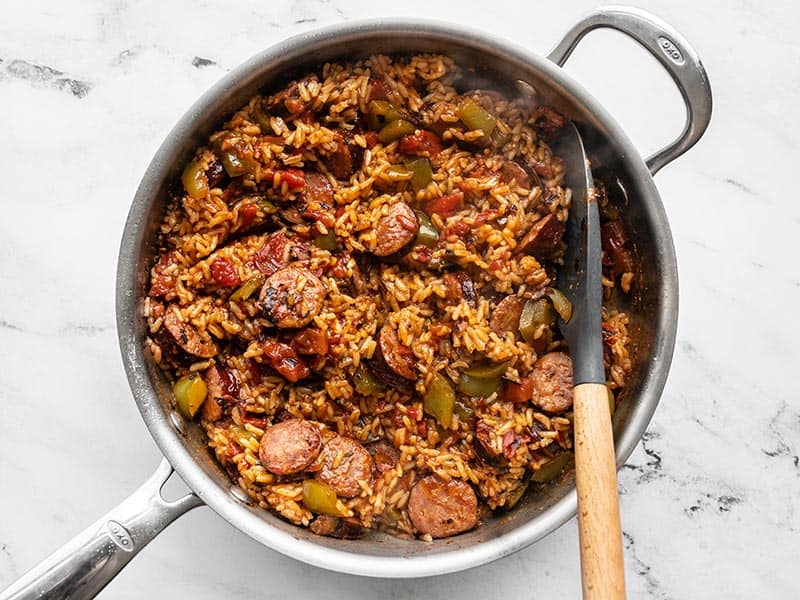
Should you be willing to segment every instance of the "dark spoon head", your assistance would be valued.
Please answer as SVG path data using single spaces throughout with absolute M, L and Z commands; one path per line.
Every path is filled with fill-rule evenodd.
M 580 135 L 574 124 L 570 121 L 560 130 L 558 138 L 552 146 L 554 154 L 563 159 L 565 171 L 564 185 L 572 190 L 571 206 L 566 226 L 565 241 L 567 245 L 563 267 L 559 270 L 558 286 L 571 302 L 573 309 L 569 323 L 559 318 L 559 326 L 568 343 L 573 361 L 574 383 L 605 383 L 602 344 L 602 282 L 601 245 L 599 213 L 595 198 L 592 175 Z

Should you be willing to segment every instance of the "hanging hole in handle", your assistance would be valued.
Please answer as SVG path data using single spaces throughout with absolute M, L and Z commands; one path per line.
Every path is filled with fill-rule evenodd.
M 669 75 L 650 53 L 627 35 L 612 29 L 599 28 L 592 31 L 580 41 L 563 68 L 596 98 L 603 107 L 607 109 L 628 135 L 642 156 L 649 156 L 673 140 L 676 132 L 682 130 L 686 119 L 686 113 L 681 95 Z
M 174 503 L 192 494 L 193 492 L 177 473 L 173 471 L 173 472 L 160 488 L 160 494 L 162 499 L 168 503 Z

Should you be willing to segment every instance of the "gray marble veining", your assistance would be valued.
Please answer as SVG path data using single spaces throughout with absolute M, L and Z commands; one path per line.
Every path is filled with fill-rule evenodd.
M 570 0 L 553 5 L 465 1 L 457 7 L 415 0 L 388 5 L 360 0 L 299 0 L 283 3 L 75 1 L 55 2 L 0 3 L 0 160 L 3 183 L 0 234 L 0 562 L 0 589 L 130 492 L 155 468 L 159 456 L 130 398 L 117 352 L 113 298 L 116 254 L 123 223 L 141 173 L 173 123 L 203 90 L 249 55 L 292 34 L 346 19 L 383 16 L 421 16 L 450 20 L 490 31 L 542 53 L 592 2 Z M 619 475 L 627 576 L 630 598 L 798 598 L 795 562 L 800 550 L 800 398 L 792 382 L 798 363 L 800 284 L 800 206 L 790 182 L 797 168 L 800 47 L 794 31 L 800 9 L 790 2 L 764 4 L 649 0 L 640 4 L 675 25 L 696 46 L 709 72 L 717 101 L 711 127 L 699 145 L 656 177 L 673 228 L 681 277 L 681 313 L 676 354 L 664 397 L 647 434 Z M 253 597 L 374 598 L 456 597 L 483 598 L 577 597 L 580 589 L 576 526 L 572 521 L 541 542 L 501 561 L 459 574 L 408 581 L 373 580 L 326 572 L 280 556 L 248 539 L 204 508 L 181 518 L 138 557 L 102 595 L 107 598 L 175 597 L 248 599 Z M 676 94 L 644 53 L 616 35 L 598 32 L 577 52 L 566 68 L 611 110 L 646 154 L 677 134 L 683 115 Z

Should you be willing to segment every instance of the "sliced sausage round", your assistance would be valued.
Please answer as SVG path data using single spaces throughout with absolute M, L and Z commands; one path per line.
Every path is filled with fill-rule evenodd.
M 221 418 L 223 412 L 222 405 L 233 402 L 238 397 L 239 389 L 239 383 L 235 376 L 222 364 L 217 364 L 206 370 L 204 377 L 207 387 L 207 396 L 201 407 L 201 415 L 204 420 L 208 422 L 213 422 Z
M 551 352 L 538 359 L 530 376 L 533 383 L 533 403 L 545 411 L 555 413 L 566 411 L 573 406 L 573 368 L 570 356 L 562 352 Z
M 218 399 L 209 395 L 206 398 L 201 406 L 200 411 L 202 420 L 209 423 L 215 422 L 221 418 L 223 414 L 223 410 L 219 403 Z
M 384 325 L 378 335 L 378 347 L 380 358 L 393 373 L 407 380 L 417 380 L 416 365 L 416 359 L 411 349 L 401 343 L 396 333 L 392 327 L 388 325 Z
M 373 458 L 376 469 L 381 474 L 387 471 L 394 469 L 399 461 L 400 457 L 400 453 L 398 449 L 385 440 L 381 439 L 371 443 L 367 444 L 366 449 Z
M 212 341 L 204 340 L 196 328 L 189 323 L 183 322 L 173 309 L 167 309 L 159 335 L 159 344 L 163 352 L 175 360 L 184 361 L 191 361 L 197 358 L 205 359 L 214 357 L 218 351 L 216 344 Z
M 477 300 L 477 294 L 474 283 L 467 273 L 460 271 L 452 273 L 448 273 L 443 276 L 443 282 L 445 285 L 445 291 L 446 299 L 452 303 L 460 303 L 463 299 L 474 306 Z
M 381 354 L 379 347 L 372 360 L 366 363 L 369 370 L 374 375 L 384 384 L 393 388 L 407 392 L 411 390 L 413 383 L 412 381 L 396 374 L 388 365 Z
M 303 198 L 306 203 L 313 202 L 323 205 L 331 206 L 334 202 L 335 191 L 327 177 L 321 173 L 314 171 L 304 172 L 305 184 L 303 194 Z
M 523 237 L 515 250 L 518 253 L 530 253 L 537 257 L 548 257 L 558 250 L 560 243 L 565 231 L 564 225 L 552 214 L 548 214 L 541 219 L 535 222 L 528 232 Z
M 372 479 L 373 459 L 364 447 L 354 439 L 336 435 L 325 444 L 322 450 L 321 462 L 322 466 L 316 477 L 323 483 L 332 488 L 339 497 L 350 498 L 360 495 L 362 489 L 359 482 L 363 481 L 369 484 Z
M 408 502 L 408 514 L 416 532 L 420 534 L 428 534 L 435 538 L 445 538 L 472 529 L 478 523 L 478 509 L 477 498 L 471 486 L 462 480 L 454 479 L 447 482 L 433 475 L 429 475 L 418 482 L 411 491 Z
M 490 318 L 489 325 L 490 329 L 500 336 L 504 336 L 506 332 L 516 332 L 519 327 L 520 317 L 525 304 L 525 300 L 518 296 L 513 295 L 504 297 L 497 305 Z
M 501 168 L 502 179 L 509 182 L 515 181 L 518 186 L 523 188 L 530 189 L 531 185 L 531 179 L 526 169 L 515 161 L 505 161 Z
M 390 207 L 388 213 L 380 218 L 375 226 L 376 240 L 376 246 L 373 252 L 376 256 L 383 257 L 397 253 L 406 248 L 410 248 L 416 239 L 419 228 L 418 219 L 412 208 L 403 202 L 398 202 Z
M 277 271 L 268 278 L 262 287 L 259 298 L 260 304 L 267 318 L 280 328 L 298 328 L 309 324 L 322 308 L 327 291 L 324 284 L 319 278 L 306 268 L 294 266 L 289 266 Z
M 278 475 L 287 475 L 300 472 L 308 468 L 320 453 L 321 445 L 321 436 L 319 427 L 312 422 L 297 418 L 293 418 L 274 425 L 267 429 L 261 439 L 259 451 L 259 458 L 266 469 Z
M 363 149 L 352 141 L 352 135 L 348 133 L 344 135 L 337 132 L 333 135 L 336 143 L 336 148 L 325 160 L 326 167 L 338 180 L 347 180 L 361 167 L 363 160 Z
M 323 514 L 319 514 L 310 525 L 309 528 L 314 534 L 342 539 L 357 539 L 363 535 L 364 530 L 357 518 L 341 518 Z

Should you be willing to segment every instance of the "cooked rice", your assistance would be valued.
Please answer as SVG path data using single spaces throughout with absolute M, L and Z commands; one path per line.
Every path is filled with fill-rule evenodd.
M 444 374 L 455 385 L 461 372 L 478 361 L 508 362 L 507 381 L 518 381 L 532 371 L 539 354 L 515 332 L 500 335 L 489 326 L 497 301 L 508 294 L 534 300 L 551 284 L 557 260 L 543 262 L 514 250 L 531 226 L 548 214 L 565 222 L 571 194 L 562 187 L 563 169 L 536 129 L 537 111 L 523 99 L 507 99 L 495 92 L 477 91 L 471 96 L 495 117 L 502 142 L 480 150 L 482 131 L 468 131 L 460 124 L 457 107 L 463 96 L 456 90 L 461 69 L 447 56 L 421 55 L 403 59 L 375 56 L 353 64 L 326 64 L 315 76 L 300 80 L 294 93 L 305 109 L 295 116 L 278 110 L 268 116 L 268 136 L 257 114 L 278 95 L 254 97 L 196 152 L 201 171 L 212 168 L 225 144 L 233 140 L 252 155 L 245 176 L 229 179 L 196 198 L 182 191 L 169 202 L 161 227 L 161 248 L 144 311 L 150 334 L 146 347 L 172 380 L 222 364 L 238 383 L 238 399 L 224 405 L 218 419 L 201 418 L 211 450 L 236 483 L 258 504 L 298 525 L 308 526 L 316 516 L 304 505 L 302 479 L 271 474 L 259 460 L 259 443 L 267 427 L 290 416 L 320 422 L 325 435 L 348 435 L 363 444 L 383 439 L 400 451 L 397 465 L 361 483 L 361 495 L 339 500 L 342 513 L 353 516 L 361 525 L 415 534 L 406 506 L 414 483 L 427 474 L 471 483 L 486 513 L 510 504 L 535 471 L 572 445 L 571 413 L 547 414 L 533 402 L 513 403 L 495 395 L 487 399 L 457 398 L 473 412 L 471 419 L 455 414 L 445 427 L 424 412 L 423 397 L 434 373 Z M 234 301 L 229 296 L 240 285 L 263 278 L 264 267 L 254 258 L 279 228 L 302 246 L 302 256 L 287 257 L 318 276 L 328 293 L 308 326 L 326 334 L 329 346 L 324 356 L 304 356 L 311 375 L 293 383 L 271 368 L 264 340 L 288 337 L 264 316 L 257 289 L 246 299 Z M 444 149 L 432 160 L 433 180 L 421 190 L 390 179 L 391 167 L 404 161 L 398 142 L 376 143 L 362 122 L 375 81 L 380 81 L 391 99 L 427 128 L 436 124 Z M 370 255 L 377 245 L 376 222 L 398 201 L 416 207 L 453 193 L 464 193 L 465 203 L 449 217 L 434 213 L 430 220 L 443 236 L 432 252 L 417 246 L 402 260 L 384 261 Z M 412 350 L 418 376 L 410 390 L 390 387 L 367 396 L 357 393 L 353 375 L 376 359 L 378 331 L 385 323 L 393 327 L 401 344 Z M 289 211 L 301 202 L 287 168 L 321 172 L 336 192 L 329 218 L 298 218 Z M 181 322 L 192 325 L 204 342 L 216 342 L 219 353 L 182 362 L 167 356 L 161 340 L 166 312 L 175 310 Z M 631 366 L 625 313 L 604 312 L 610 389 L 622 388 Z M 326 160 L 340 145 L 341 131 L 352 132 L 351 143 L 363 149 L 363 164 L 347 180 L 333 176 Z M 432 267 L 437 263 L 469 273 L 478 291 L 477 302 L 449 300 L 445 273 Z M 523 185 L 502 175 L 505 163 L 515 160 L 536 166 L 543 185 Z M 506 460 L 493 464 L 477 451 L 475 422 L 479 420 L 490 430 L 488 446 Z M 310 242 L 333 231 L 337 246 L 333 253 Z M 227 276 L 238 285 L 223 285 L 214 265 L 222 258 L 232 271 Z M 543 351 L 566 350 L 564 342 L 556 332 Z M 620 284 L 629 291 L 633 276 L 624 273 Z M 520 443 L 508 451 L 509 432 Z M 296 294 L 311 281 L 299 278 Z

